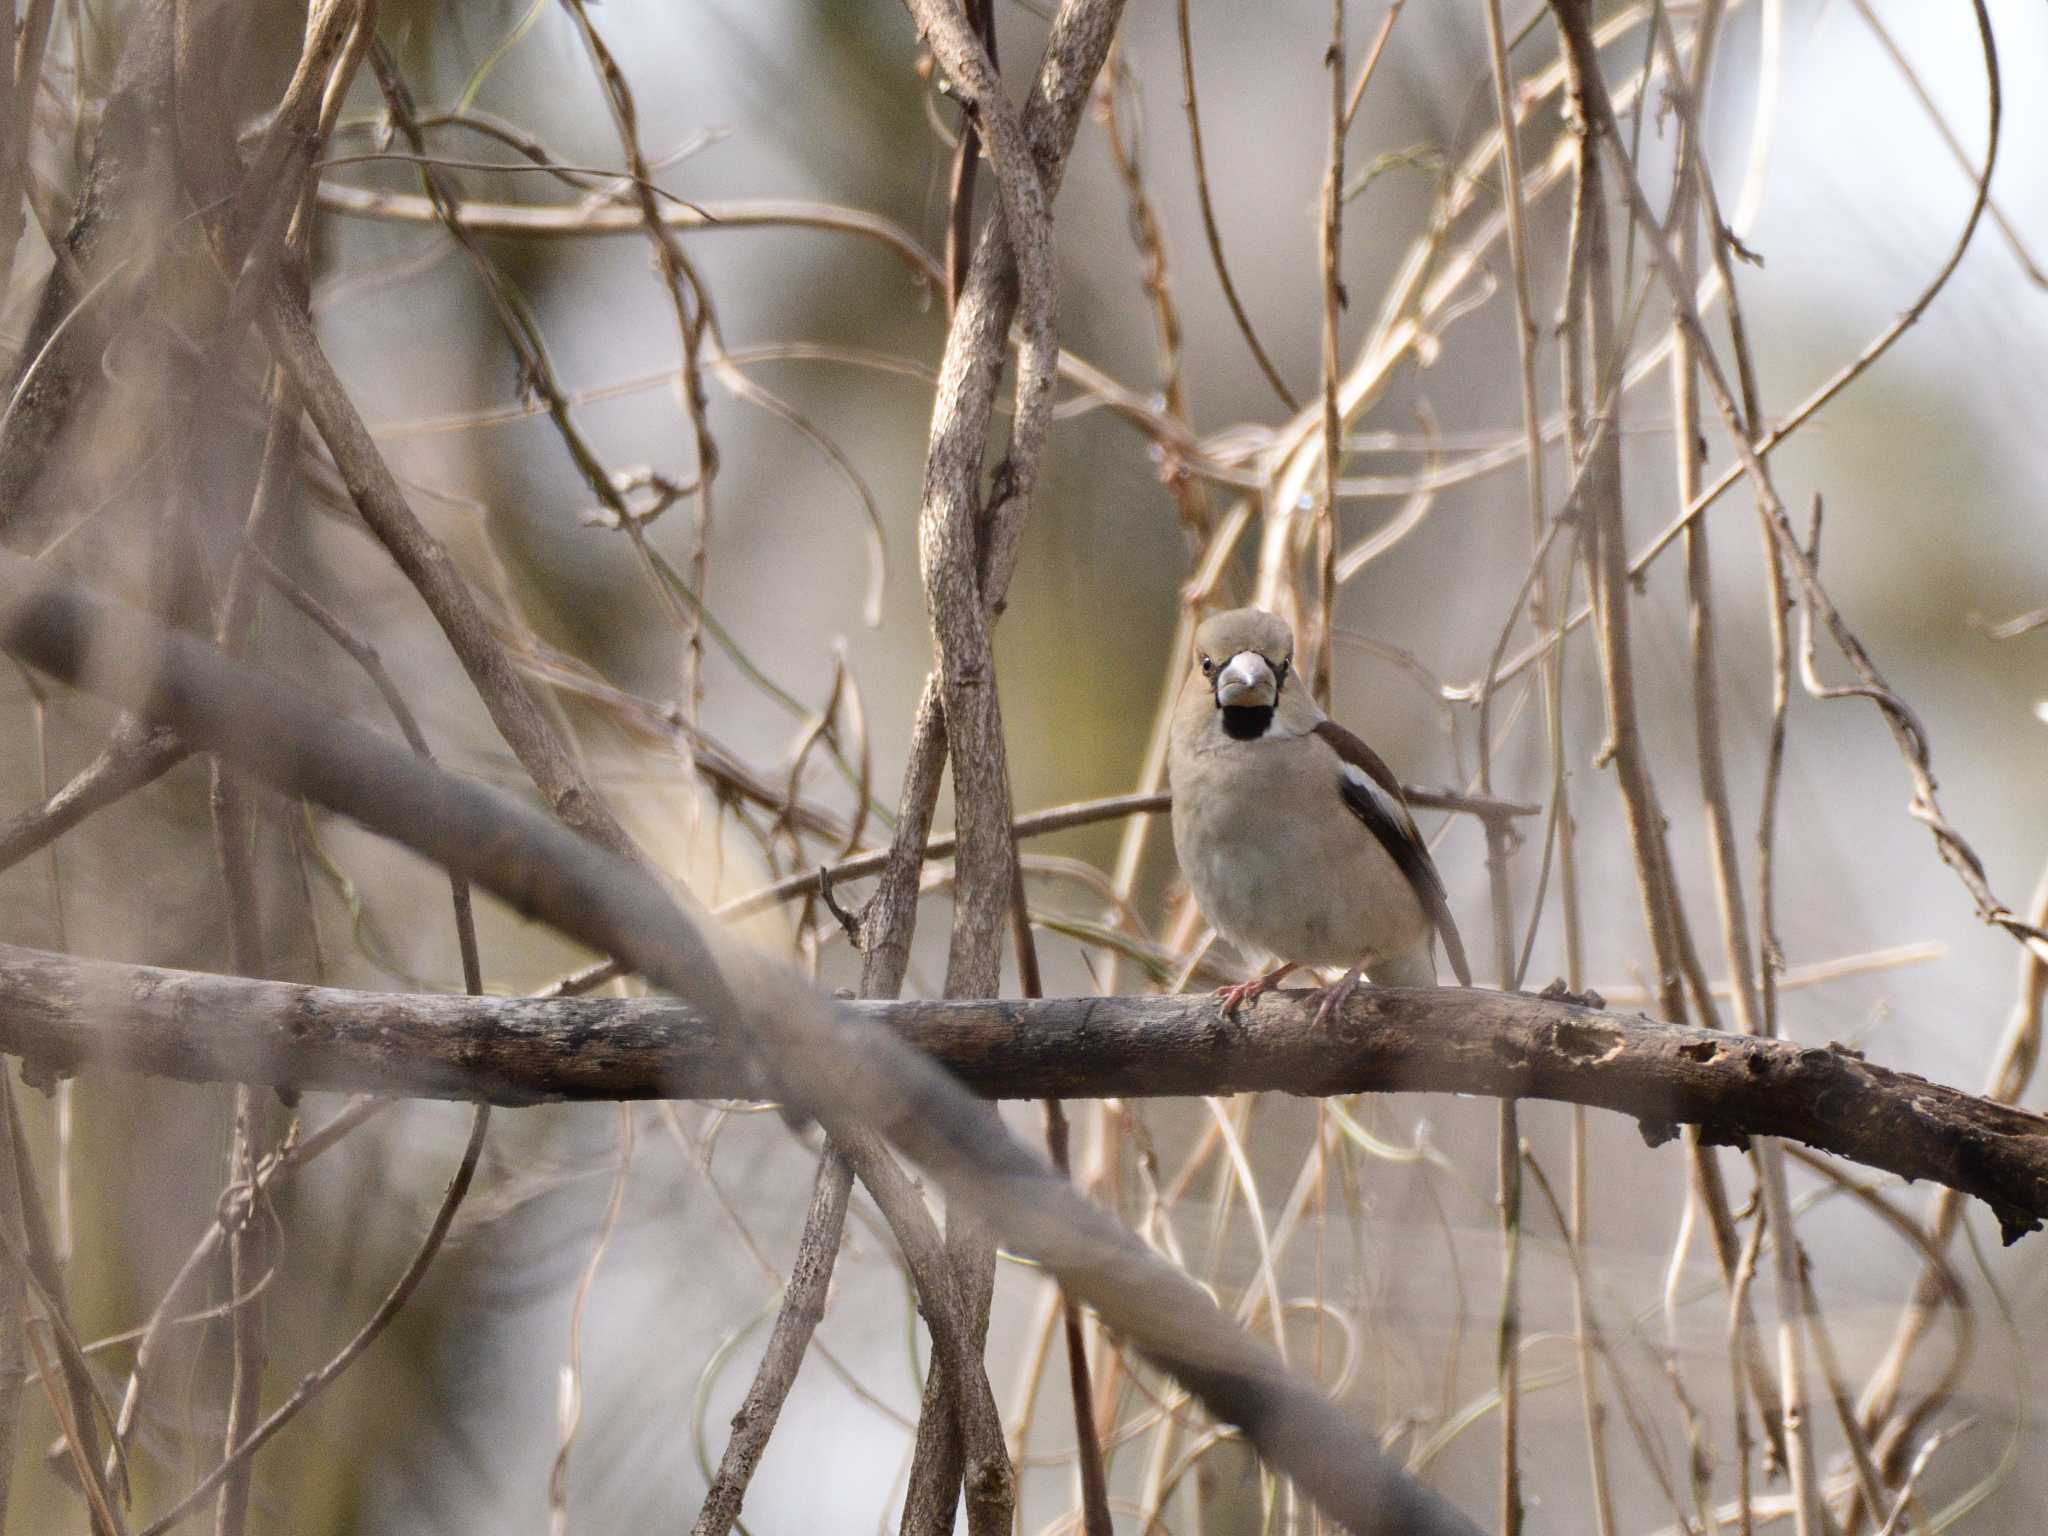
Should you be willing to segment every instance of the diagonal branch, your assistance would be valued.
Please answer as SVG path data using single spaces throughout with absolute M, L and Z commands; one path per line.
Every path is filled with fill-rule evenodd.
M 812 1336 L 824 1315 L 828 1288 L 841 1239 L 854 1170 L 836 1149 L 828 1149 L 820 1159 L 811 1205 L 769 1343 L 755 1377 L 732 1421 L 733 1432 L 692 1529 L 692 1536 L 728 1536 L 738 1518 L 745 1492 L 773 1433 Z
M 40 806 L 22 812 L 0 824 L 0 872 L 49 845 L 96 812 L 155 781 L 189 754 L 173 733 L 124 717 L 116 726 L 101 754 Z
M 443 544 L 419 522 L 316 338 L 309 315 L 280 290 L 262 321 L 279 365 L 290 377 L 347 484 L 359 512 L 428 605 L 505 740 L 557 815 L 568 825 L 613 851 L 632 857 L 636 852 L 627 833 L 584 775 L 524 683 Z
M 514 908 L 623 961 L 657 986 L 694 1001 L 736 1050 L 757 1056 L 792 1107 L 817 1119 L 834 1139 L 876 1130 L 924 1167 L 950 1203 L 978 1211 L 1010 1249 L 1038 1260 L 1121 1335 L 1198 1396 L 1211 1414 L 1234 1425 L 1329 1514 L 1361 1536 L 1467 1536 L 1478 1528 L 1380 1452 L 1366 1427 L 1224 1316 L 1208 1293 L 1011 1136 L 944 1069 L 891 1034 L 868 1027 L 787 969 L 717 930 L 687 896 L 670 890 L 636 862 L 599 846 L 511 797 L 432 767 L 189 636 L 57 580 L 32 562 L 0 554 L 0 646 L 57 678 L 104 694 L 289 793 L 307 797 L 474 879 Z

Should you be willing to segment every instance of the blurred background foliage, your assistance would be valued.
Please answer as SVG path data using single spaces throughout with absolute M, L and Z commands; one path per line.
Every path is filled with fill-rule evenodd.
M 646 706 L 559 690 L 594 773 L 659 860 L 714 904 L 836 850 L 758 835 L 769 823 L 692 772 L 708 742 L 778 786 L 839 665 L 856 681 L 882 811 L 891 810 L 929 658 L 915 519 L 945 298 L 901 255 L 816 227 L 699 226 L 685 234 L 726 350 L 808 427 L 708 379 L 715 511 L 701 536 L 689 496 L 647 528 L 678 573 L 702 554 L 706 637 L 694 698 L 680 629 L 537 407 L 472 266 L 435 223 L 322 212 L 314 233 L 314 304 L 325 343 L 418 510 L 512 628 Z M 813 1152 L 748 1105 L 550 1108 L 497 1120 L 476 1193 L 395 1330 L 258 1462 L 253 1529 L 462 1531 L 672 1526 L 693 1514 L 743 1391 L 801 1221 Z M 1873 371 L 1774 454 L 1786 503 L 1825 496 L 1824 575 L 1866 645 L 1927 726 L 1946 803 L 1996 888 L 2020 907 L 2047 857 L 2041 632 L 1994 642 L 1977 623 L 2048 603 L 2048 16 L 2037 4 L 1989 6 L 2004 67 L 2002 144 L 1988 221 L 1938 302 Z M 1731 4 L 1707 105 L 1709 152 L 1732 224 L 1760 263 L 1738 272 L 1767 415 L 1776 419 L 1887 324 L 1940 267 L 1973 189 L 1856 3 Z M 867 211 L 942 250 L 954 110 L 892 3 L 611 3 L 592 9 L 639 107 L 640 137 L 667 198 L 712 207 L 761 197 Z M 2015 946 L 1980 922 L 1907 810 L 1910 785 L 1875 711 L 1795 695 L 1778 845 L 1780 931 L 1788 964 L 1852 961 L 1827 983 L 1787 990 L 1784 1027 L 1798 1040 L 1854 1044 L 1874 1060 L 1978 1088 L 2013 1005 Z M 1128 416 L 1069 384 L 1009 609 L 998 671 L 1020 810 L 1138 787 L 1198 542 L 1182 522 L 1174 464 Z M 1352 1106 L 1360 1180 L 1326 1235 L 1284 1255 L 1283 1280 L 1325 1296 L 1351 1392 L 1464 1508 L 1491 1507 L 1490 1357 L 1499 1265 L 1489 1103 L 1407 1096 Z M 1470 702 L 1431 696 L 1478 680 L 1528 561 L 1520 460 L 1443 489 L 1424 519 L 1341 589 L 1332 708 L 1413 783 L 1463 788 L 1474 769 Z M 1686 1170 L 1596 1118 L 1587 1267 L 1654 1452 L 1611 1432 L 1617 1505 L 1631 1532 L 1733 1496 L 1722 1289 L 1696 1240 L 1668 1277 Z M 1327 150 L 1326 6 L 1190 6 L 1210 179 L 1232 275 L 1289 388 L 1312 401 L 1321 354 L 1317 220 Z M 88 1338 L 134 1328 L 210 1219 L 226 1176 L 227 1092 L 93 1071 L 60 1100 L 23 1095 L 31 1143 L 61 1204 L 72 1306 Z M 753 1531 L 882 1529 L 894 1521 L 925 1344 L 883 1229 L 861 1198 L 815 1352 L 749 1496 Z M 191 762 L 0 878 L 0 937 L 18 944 L 208 970 L 228 967 L 203 775 Z M 596 455 L 686 485 L 700 470 L 675 385 L 677 331 L 648 249 L 631 229 L 598 238 L 483 237 L 482 248 L 527 307 Z M 457 1106 L 399 1104 L 315 1165 L 279 1199 L 272 1399 L 341 1344 L 406 1260 L 464 1135 Z M 1345 206 L 1345 358 L 1493 117 L 1479 3 L 1408 6 L 1348 141 L 1354 188 Z M 269 803 L 257 836 L 280 974 L 381 989 L 460 986 L 438 875 L 348 826 Z M 1191 430 L 1206 446 L 1270 435 L 1287 422 L 1221 298 L 1199 213 L 1172 6 L 1132 5 L 1119 44 L 1118 126 L 1161 229 Z M 1935 1427 L 1973 1422 L 1927 1471 L 1922 1530 L 2037 1530 L 2044 1483 L 2036 1387 L 2048 1313 L 2034 1237 L 2006 1254 L 1981 1212 L 1956 1250 L 1978 1343 Z M 473 108 L 545 145 L 559 164 L 615 169 L 620 145 L 572 17 L 530 0 L 386 4 L 378 21 L 422 111 Z M 1521 426 L 1505 244 L 1360 417 L 1347 474 L 1409 475 L 1430 459 L 1515 443 Z M 418 600 L 345 515 L 306 515 L 279 558 L 375 645 L 443 761 L 509 787 L 521 776 Z M 1058 203 L 1061 345 L 1159 411 L 1166 381 L 1125 184 L 1091 113 Z M 1564 674 L 1590 981 L 1644 1007 L 1647 951 L 1589 644 L 1574 641 Z M 1533 1530 L 1590 1529 L 1568 1263 L 1534 1197 L 1524 1245 L 1527 1485 Z M 1686 597 L 1676 554 L 1651 569 L 1634 606 L 1643 725 L 1703 949 L 1711 880 L 1694 766 Z M 1751 869 L 1769 715 L 1769 646 L 1754 520 L 1739 486 L 1713 512 L 1730 785 Z M 1239 1110 L 1264 1213 L 1211 1164 L 1164 1216 L 1234 1303 L 1259 1283 L 1254 1220 L 1271 1224 L 1326 1124 L 1307 1105 Z M 1852 1384 L 1880 1355 L 1918 1256 L 1852 1201 L 1796 1177 L 1813 1277 Z M 219 1450 L 224 1333 L 218 1319 L 176 1329 L 132 1447 L 140 1512 L 186 1487 Z M 33 164 L 67 211 L 136 4 L 58 6 Z M 112 718 L 90 701 L 0 677 L 0 782 L 26 808 L 89 759 Z M 1982 163 L 1986 90 L 1969 8 L 1890 0 L 1873 6 L 1975 163 Z M 1141 1215 L 1148 1146 L 1169 1175 L 1213 1124 L 1199 1104 L 1087 1110 L 1081 1134 L 1104 1196 Z M 1109 921 L 1100 892 L 1074 880 L 1034 879 L 1050 992 L 1149 985 L 1080 938 Z M 1634 542 L 1674 513 L 1670 402 L 1655 368 L 1624 406 L 1627 513 Z M 452 127 L 433 132 L 469 204 L 570 205 L 576 194 L 499 143 Z M 267 607 L 256 655 L 385 729 L 364 677 L 281 602 Z M 418 167 L 371 159 L 394 142 L 372 78 L 357 81 L 328 152 L 330 183 L 417 197 Z M 1120 1530 L 1172 1456 L 1147 1418 L 1150 1378 L 1107 1389 Z M 1073 1502 L 1057 1363 L 1029 1433 L 1022 1523 L 1045 1531 Z M 250 433 L 261 433 L 260 365 L 237 371 L 235 409 L 195 424 L 211 473 L 183 483 L 243 504 Z M 489 908 L 483 954 L 494 991 L 545 986 L 587 956 Z M 55 1428 L 33 1390 L 15 1479 L 14 1529 L 79 1528 L 72 1496 L 40 1467 Z M 1004 1265 L 989 1356 L 1000 1402 L 1018 1382 L 1047 1314 L 1033 1273 Z M 1549 787 L 1540 707 L 1510 688 L 1495 785 L 1540 801 Z M 252 8 L 242 115 L 273 103 L 298 49 L 298 16 Z M 1487 949 L 1484 847 L 1476 825 L 1449 825 L 1437 856 L 1476 954 Z M 1567 228 L 1562 186 L 1531 207 L 1532 283 L 1541 317 L 1555 316 Z M 757 924 L 764 942 L 799 947 L 827 986 L 851 985 L 857 960 L 826 921 Z M 1177 931 L 1171 850 L 1153 833 L 1137 866 L 1133 908 L 1161 936 Z M 1002 60 L 1024 78 L 1045 33 L 1031 0 L 996 5 Z M 1668 186 L 1676 124 L 1652 97 L 1640 130 L 1646 185 Z M 1064 833 L 1031 848 L 1112 870 L 1120 825 Z M 1600 7 L 1618 28 L 1609 79 L 1638 72 L 1649 8 Z M 51 262 L 33 223 L 17 266 L 11 341 Z M 844 818 L 856 795 L 821 754 L 800 786 L 806 802 Z M 912 984 L 933 992 L 947 900 L 927 899 Z M 1535 1105 L 1522 1118 L 1535 1156 L 1563 1166 L 1565 1111 Z M 125 501 L 163 510 L 162 462 L 130 444 Z M 1210 1530 L 1232 1529 L 1226 1451 L 1202 1463 Z M 67 550 L 89 570 L 123 566 L 115 528 L 88 527 Z M 1348 500 L 1340 548 L 1396 516 L 1401 499 Z M 1554 897 L 1538 930 L 1531 985 L 1563 971 Z M 1524 129 L 1531 165 L 1567 131 L 1554 95 Z M 1557 40 L 1537 5 L 1516 70 L 1546 66 Z M 1701 1406 L 1695 1467 L 1668 1366 Z M 1515 865 L 1517 911 L 1536 898 L 1536 845 Z M 1254 535 L 1223 589 L 1253 590 Z M 1165 1528 L 1193 1530 L 1196 1500 L 1168 1501 Z M 1385 14 L 1351 7 L 1354 50 Z M 1544 470 L 1553 506 L 1568 471 L 1555 447 Z M 1541 390 L 1559 395 L 1547 322 Z

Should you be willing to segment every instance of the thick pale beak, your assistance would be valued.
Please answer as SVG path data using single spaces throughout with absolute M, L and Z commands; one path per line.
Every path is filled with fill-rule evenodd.
M 1214 693 L 1218 707 L 1273 706 L 1279 697 L 1277 679 L 1269 663 L 1257 651 L 1244 651 L 1231 658 L 1216 677 Z

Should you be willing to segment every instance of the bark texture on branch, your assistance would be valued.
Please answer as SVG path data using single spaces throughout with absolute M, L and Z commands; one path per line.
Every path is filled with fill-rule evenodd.
M 509 796 L 438 769 L 194 639 L 63 582 L 36 564 L 0 553 L 0 646 L 57 678 L 91 689 L 176 730 L 197 750 L 220 752 L 284 792 L 309 798 L 470 877 L 511 905 L 639 971 L 657 986 L 700 1002 L 709 1016 L 751 1048 L 794 1106 L 816 1118 L 836 1140 L 876 1130 L 921 1165 L 948 1198 L 983 1211 L 1009 1248 L 1038 1260 L 1117 1332 L 1193 1391 L 1213 1415 L 1238 1427 L 1333 1518 L 1363 1536 L 1477 1536 L 1477 1527 L 1380 1452 L 1366 1427 L 1223 1315 L 1209 1294 L 1017 1141 L 936 1064 L 889 1033 L 865 1027 L 790 970 L 728 937 L 684 894 L 666 888 L 638 863 L 602 848 Z
M 1867 1062 L 1851 1051 L 1667 1024 L 1545 996 L 1460 989 L 1409 991 L 1363 988 L 1329 1029 L 1314 1028 L 1315 992 L 1279 991 L 1229 1020 L 1211 996 L 844 1003 L 847 1013 L 926 1052 L 975 1092 L 990 1098 L 1146 1097 L 1276 1091 L 1318 1096 L 1363 1092 L 1452 1092 L 1560 1100 L 1628 1114 L 1658 1139 L 1680 1124 L 1703 1125 L 1710 1140 L 1780 1135 L 1875 1169 L 1937 1182 L 1990 1204 L 2011 1239 L 2048 1220 L 2048 1118 Z M 514 999 L 357 992 L 102 962 L 0 945 L 0 1052 L 21 1056 L 43 1074 L 99 1064 L 195 1080 L 247 1080 L 307 1090 L 364 1091 L 523 1105 L 549 1101 L 746 1096 L 756 1084 L 729 1031 L 674 999 Z
M 1004 92 L 993 58 L 993 31 L 980 35 L 951 0 L 906 0 L 921 33 L 971 110 L 976 133 L 988 149 L 998 202 L 957 294 L 934 401 L 918 524 L 920 568 L 933 631 L 936 667 L 919 708 L 894 846 L 863 942 L 873 943 L 862 976 L 865 996 L 894 997 L 915 925 L 920 852 L 935 801 L 942 742 L 952 767 L 960 842 L 945 990 L 947 997 L 991 997 L 1000 990 L 1002 949 L 1015 873 L 1010 784 L 990 629 L 1000 613 L 1046 447 L 1058 359 L 1056 269 L 1050 206 L 1085 103 L 1122 9 L 1123 0 L 1066 0 L 1054 19 L 1027 107 L 1020 110 Z M 976 1357 L 949 1363 L 935 1343 L 906 1490 L 901 1530 L 908 1536 L 951 1531 L 963 1477 L 972 1536 L 995 1536 L 1014 1523 L 1014 1474 L 999 1432 L 970 1440 L 978 1415 L 967 1399 L 989 1395 L 980 1358 L 993 1291 L 996 1240 L 973 1205 L 948 1203 L 945 1243 Z M 983 497 L 982 472 L 1012 325 L 1017 333 L 1016 404 L 997 488 Z

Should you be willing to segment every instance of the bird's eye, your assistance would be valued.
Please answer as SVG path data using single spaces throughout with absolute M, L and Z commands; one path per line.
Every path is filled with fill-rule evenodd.
M 1212 659 L 1206 656 L 1199 657 L 1201 671 L 1205 677 L 1214 676 L 1215 664 Z
M 1289 674 L 1292 663 L 1291 657 L 1281 659 L 1276 668 L 1276 686 L 1283 685 Z

